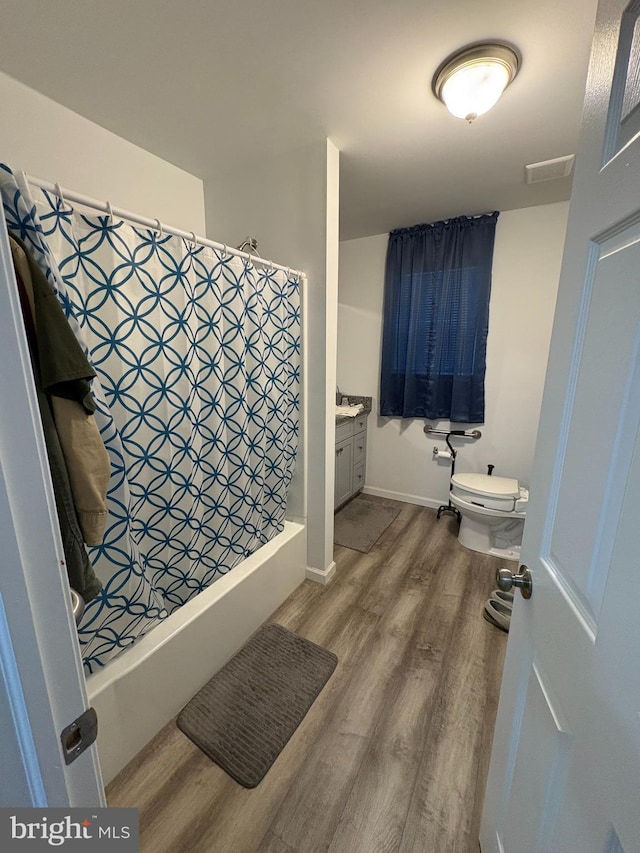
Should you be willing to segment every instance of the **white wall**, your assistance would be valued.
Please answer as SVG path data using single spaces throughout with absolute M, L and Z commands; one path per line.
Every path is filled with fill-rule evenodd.
M 307 518 L 309 576 L 325 581 L 333 571 L 333 518 L 335 365 L 337 316 L 339 152 L 329 140 L 323 139 L 280 156 L 248 166 L 240 174 L 221 171 L 205 181 L 206 212 L 209 235 L 230 245 L 239 245 L 248 235 L 257 239 L 260 256 L 305 272 L 308 278 L 304 315 L 306 324 L 305 349 L 308 359 L 308 373 L 306 385 L 306 418 L 300 458 L 306 458 L 307 484 L 302 478 L 300 464 L 291 489 L 288 511 L 292 518 Z
M 0 128 L 0 160 L 16 170 L 101 200 L 109 200 L 113 205 L 200 235 L 205 233 L 203 181 L 88 120 L 0 72 L 0 102 L 2 106 Z
M 483 437 L 476 442 L 459 441 L 456 471 L 485 472 L 487 464 L 495 464 L 495 475 L 511 476 L 529 484 L 568 213 L 568 201 L 556 204 L 504 212 L 500 215 L 496 229 L 487 355 L 485 424 L 479 427 Z M 426 420 L 377 417 L 385 260 L 388 235 L 384 234 L 340 243 L 337 377 L 341 392 L 373 396 L 374 404 L 369 420 L 366 492 L 435 507 L 446 501 L 450 466 L 431 457 L 434 444 L 446 450 L 443 439 L 425 436 L 423 429 Z M 447 421 L 437 424 L 446 428 Z

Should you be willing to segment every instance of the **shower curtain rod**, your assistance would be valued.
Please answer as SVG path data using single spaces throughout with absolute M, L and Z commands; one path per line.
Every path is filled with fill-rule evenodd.
M 111 218 L 115 216 L 160 232 L 161 235 L 165 233 L 180 237 L 196 245 L 201 245 L 218 250 L 222 250 L 225 254 L 239 257 L 248 260 L 252 265 L 261 264 L 269 268 L 283 271 L 300 279 L 306 280 L 306 274 L 302 271 L 293 269 L 266 259 L 208 239 L 164 224 L 157 219 L 149 219 L 121 208 L 112 207 L 109 201 L 104 202 L 73 191 L 61 188 L 59 184 L 48 182 L 21 172 L 23 178 L 27 184 L 31 184 L 53 193 L 59 197 L 63 203 L 72 202 L 107 213 Z

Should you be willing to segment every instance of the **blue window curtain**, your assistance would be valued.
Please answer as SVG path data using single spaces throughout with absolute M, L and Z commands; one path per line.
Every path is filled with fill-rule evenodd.
M 384 318 L 380 390 L 380 414 L 384 416 L 417 417 L 444 419 L 461 423 L 480 423 L 484 421 L 484 377 L 495 228 L 499 212 L 478 217 L 460 217 L 446 221 L 394 230 L 390 233 L 386 263 Z

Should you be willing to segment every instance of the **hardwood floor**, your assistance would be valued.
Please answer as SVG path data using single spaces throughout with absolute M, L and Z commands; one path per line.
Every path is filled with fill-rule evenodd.
M 338 668 L 259 787 L 247 791 L 228 777 L 170 722 L 107 788 L 109 806 L 138 806 L 140 813 L 142 853 L 320 853 L 477 853 L 480 817 L 507 636 L 482 618 L 483 603 L 493 588 L 497 560 L 464 549 L 456 540 L 456 523 L 450 515 L 437 521 L 433 510 L 402 503 L 400 514 L 368 554 L 336 547 L 337 576 L 327 588 L 306 580 L 269 619 L 334 651 L 339 659 Z

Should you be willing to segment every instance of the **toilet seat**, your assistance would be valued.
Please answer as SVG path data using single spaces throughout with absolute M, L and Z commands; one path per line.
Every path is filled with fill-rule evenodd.
M 505 513 L 525 514 L 529 494 L 527 489 L 520 486 L 516 479 L 472 473 L 454 474 L 451 481 L 451 493 L 462 501 L 474 507 L 495 510 Z

